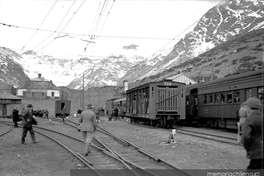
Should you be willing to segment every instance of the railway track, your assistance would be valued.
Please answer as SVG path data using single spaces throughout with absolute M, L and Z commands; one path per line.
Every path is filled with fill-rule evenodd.
M 154 176 L 161 175 L 168 175 L 187 176 L 188 174 L 182 171 L 178 168 L 163 160 L 145 151 L 139 147 L 133 144 L 126 140 L 120 138 L 116 136 L 110 132 L 100 127 L 99 126 L 95 138 L 94 143 L 101 148 L 102 148 L 111 153 L 119 158 L 127 164 L 134 170 L 136 174 L 141 175 L 150 175 Z M 66 125 L 76 128 L 78 124 L 70 120 L 66 120 Z
M 236 138 L 222 135 L 211 134 L 203 132 L 195 131 L 190 130 L 182 129 L 177 128 L 177 133 L 183 134 L 191 136 L 198 137 L 204 139 L 210 140 L 218 142 L 225 143 L 233 145 L 241 145 L 237 143 L 237 139 Z M 138 123 L 135 125 L 140 126 L 153 129 L 153 128 L 157 128 L 155 127 L 149 126 L 142 124 Z M 171 133 L 171 130 L 162 128 L 160 129 L 163 129 Z M 120 120 L 123 121 L 125 123 L 129 123 L 125 120 Z
M 82 162 L 85 166 L 93 171 L 97 175 L 108 175 L 109 173 L 105 169 L 111 170 L 115 169 L 115 174 L 135 175 L 136 176 L 142 175 L 151 176 L 157 176 L 167 174 L 165 175 L 189 176 L 188 174 L 158 158 L 142 150 L 138 147 L 126 141 L 115 136 L 111 133 L 101 128 L 97 131 L 100 131 L 94 139 L 92 146 L 92 150 L 91 154 L 87 157 L 82 156 L 79 152 L 84 150 L 83 140 L 60 132 L 45 128 L 37 126 L 33 127 L 35 132 L 49 138 L 63 147 L 71 153 Z M 64 124 L 77 128 L 76 124 L 74 122 L 66 120 Z
M 94 175 L 100 176 L 107 175 L 104 171 L 106 169 L 115 169 L 120 171 L 119 174 L 123 172 L 125 172 L 127 176 L 133 175 L 137 176 L 131 168 L 127 166 L 124 162 L 112 154 L 94 145 L 92 145 L 92 151 L 90 155 L 89 156 L 89 160 L 85 157 L 80 154 L 81 153 L 79 152 L 84 150 L 84 145 L 83 140 L 60 132 L 45 128 L 35 126 L 34 129 L 35 132 L 50 139 L 60 145 L 80 161 L 81 161 L 83 165 L 82 167 L 89 170 L 87 173 Z M 10 124 L 10 122 L 1 122 L 5 124 Z
M 3 131 L 5 132 L 0 132 L 0 137 L 1 137 L 12 131 L 12 127 L 10 123 L 8 126 L 10 126 L 6 128 L 9 128 Z M 0 122 L 1 124 L 6 125 L 8 124 Z M 2 127 L 1 126 L 1 128 L 2 128 Z

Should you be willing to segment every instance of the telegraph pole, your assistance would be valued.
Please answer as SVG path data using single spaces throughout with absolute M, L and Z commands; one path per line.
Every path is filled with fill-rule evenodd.
M 100 84 L 98 87 L 98 109 L 100 106 Z
M 84 72 L 83 74 L 83 94 L 82 101 L 83 99 L 82 104 L 82 109 L 84 109 Z

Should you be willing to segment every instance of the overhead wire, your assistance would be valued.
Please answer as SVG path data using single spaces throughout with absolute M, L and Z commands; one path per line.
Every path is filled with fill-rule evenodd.
M 87 0 L 83 0 L 82 4 L 81 4 L 73 14 L 66 24 L 56 37 L 49 43 L 40 49 L 38 52 L 42 50 L 48 46 L 49 45 L 56 40 L 57 36 L 58 38 L 59 36 L 64 30 L 68 25 L 70 21 L 71 21 L 75 14 L 76 14 L 86 1 Z
M 60 22 L 55 31 L 57 31 L 60 27 L 62 23 L 66 17 L 73 6 L 76 1 L 77 0 L 73 0 L 75 1 L 73 2 L 68 10 L 61 21 Z M 43 42 L 41 42 L 36 46 L 32 49 L 34 50 L 43 43 L 47 40 L 53 35 L 56 33 L 54 32 L 51 34 L 43 40 L 41 41 Z
M 98 19 L 98 24 L 96 26 L 94 33 L 96 33 L 97 32 L 102 20 L 107 7 L 109 0 L 105 0 L 106 2 L 104 5 L 100 14 L 101 16 L 102 17 Z
M 79 36 L 79 37 L 83 36 L 84 37 L 88 37 L 92 35 L 93 34 L 82 34 L 67 32 L 61 32 L 52 30 L 42 29 L 33 28 L 21 26 L 13 25 L 4 23 L 0 23 L 0 25 L 2 25 L 6 27 L 10 27 L 30 30 L 36 30 L 44 32 L 50 32 L 63 34 L 68 35 Z M 147 37 L 138 37 L 122 36 L 105 35 L 95 35 L 101 38 L 123 38 L 140 39 L 147 39 L 164 40 L 173 40 L 170 38 L 163 38 Z
M 101 0 L 98 6 L 96 14 L 94 18 L 94 20 L 92 26 L 90 30 L 90 34 L 93 34 L 93 30 L 95 25 L 95 22 L 97 18 L 99 11 L 99 10 L 101 6 L 101 4 L 103 0 Z M 92 39 L 92 38 L 91 37 L 91 39 Z
M 102 31 L 102 29 L 103 29 L 106 22 L 112 9 L 115 2 L 115 0 L 113 0 L 113 2 L 109 10 L 108 11 L 106 16 L 103 22 L 103 25 L 102 25 L 100 30 L 98 34 L 96 35 L 95 40 L 95 44 L 97 42 L 98 38 L 100 35 Z M 89 44 L 88 42 L 85 48 L 84 53 L 86 52 L 86 48 L 87 48 Z M 95 46 L 94 44 L 93 46 Z
M 159 52 L 160 51 L 169 44 L 176 39 L 190 28 L 195 24 L 200 21 L 200 20 L 203 16 L 198 19 L 184 30 L 170 41 L 163 46 L 155 52 L 148 57 L 154 56 L 155 58 L 155 54 Z M 169 50 L 174 47 L 175 46 L 171 47 L 159 54 L 161 55 L 168 51 Z M 224 0 L 221 0 L 215 7 L 220 5 Z M 224 11 L 227 12 L 227 11 L 228 10 Z
M 52 7 L 51 8 L 48 13 L 43 20 L 37 29 L 33 34 L 22 48 L 20 52 L 24 51 L 23 50 L 26 46 L 32 39 L 41 27 L 42 25 L 45 21 L 48 16 L 49 16 L 50 12 L 51 12 L 58 1 L 59 0 L 56 0 Z

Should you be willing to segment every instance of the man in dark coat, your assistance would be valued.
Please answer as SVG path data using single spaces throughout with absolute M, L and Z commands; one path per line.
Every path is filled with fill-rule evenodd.
M 23 130 L 21 139 L 21 143 L 23 144 L 25 143 L 25 139 L 28 131 L 30 132 L 31 138 L 33 143 L 37 143 L 38 141 L 36 139 L 32 125 L 33 119 L 33 108 L 32 104 L 28 104 L 26 110 L 22 116 L 23 122 L 22 121 Z
M 18 124 L 17 123 L 19 120 L 19 112 L 16 108 L 12 110 L 14 111 L 12 112 L 14 125 L 15 128 L 18 128 Z
M 260 100 L 254 97 L 252 98 L 248 98 L 244 104 L 244 106 L 248 109 L 247 113 L 248 115 L 245 121 L 242 126 L 242 141 L 247 153 L 247 158 L 251 159 L 250 160 L 250 163 L 247 169 L 263 169 L 263 114 L 260 110 L 262 105 Z

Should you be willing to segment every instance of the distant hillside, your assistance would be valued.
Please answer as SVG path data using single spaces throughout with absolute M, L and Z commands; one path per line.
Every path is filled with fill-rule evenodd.
M 253 70 L 263 69 L 264 55 L 264 29 L 257 29 L 259 30 L 254 30 L 248 33 L 238 35 L 234 38 L 194 58 L 180 64 L 162 72 L 156 75 L 151 76 L 140 81 L 128 84 L 130 88 L 140 84 L 147 82 L 160 80 L 180 73 L 184 73 L 187 76 L 197 81 L 203 80 L 207 81 L 213 78 L 215 79 L 238 73 L 245 72 Z

